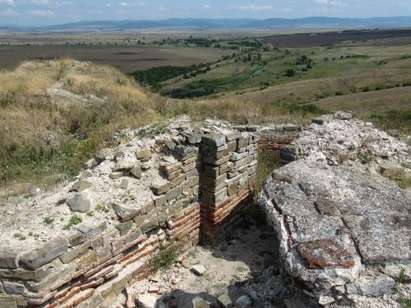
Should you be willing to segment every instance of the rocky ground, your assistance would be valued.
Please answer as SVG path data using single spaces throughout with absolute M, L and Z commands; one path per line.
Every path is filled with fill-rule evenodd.
M 281 272 L 281 267 L 278 261 L 276 246 L 273 242 L 274 235 L 271 227 L 251 219 L 247 219 L 233 229 L 228 236 L 215 247 L 195 247 L 183 254 L 170 268 L 162 269 L 150 278 L 138 282 L 130 287 L 119 297 L 112 308 L 129 307 L 179 307 L 183 308 L 218 307 L 284 307 L 284 303 L 294 304 L 300 302 L 294 294 L 287 288 L 292 284 Z
M 322 305 L 332 307 L 400 307 L 400 303 L 410 299 L 410 282 L 411 240 L 411 193 L 408 187 L 410 172 L 410 149 L 406 144 L 375 128 L 372 124 L 352 119 L 350 114 L 338 113 L 317 118 L 312 125 L 303 131 L 281 157 L 292 162 L 274 172 L 267 180 L 260 198 L 260 203 L 264 208 L 280 241 L 280 257 L 287 272 L 302 284 L 302 288 Z

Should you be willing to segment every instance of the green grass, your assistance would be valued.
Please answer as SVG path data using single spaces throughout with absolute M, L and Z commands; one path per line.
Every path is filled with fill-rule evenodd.
M 270 175 L 272 171 L 279 167 L 280 167 L 280 159 L 278 151 L 274 151 L 267 149 L 260 149 L 258 152 L 258 163 L 256 177 L 256 197 L 261 192 L 265 179 Z
M 404 308 L 411 308 L 411 299 L 404 299 L 400 300 L 401 307 Z
M 69 230 L 74 226 L 80 224 L 82 222 L 82 218 L 79 215 L 75 214 L 74 215 L 73 214 L 67 224 L 62 228 L 65 230 Z
M 166 246 L 160 246 L 160 248 L 158 252 L 150 261 L 150 266 L 153 272 L 156 272 L 161 270 L 165 270 L 169 268 L 176 262 L 177 258 L 181 252 L 181 245 L 177 242 L 176 242 Z

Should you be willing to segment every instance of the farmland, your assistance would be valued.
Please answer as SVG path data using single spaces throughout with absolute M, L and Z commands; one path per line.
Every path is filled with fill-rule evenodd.
M 158 66 L 165 66 L 169 65 L 178 66 L 183 66 L 197 64 L 204 62 L 215 61 L 221 58 L 228 51 L 211 48 L 199 48 L 195 49 L 189 48 L 169 47 L 147 46 L 118 46 L 112 45 L 108 46 L 90 45 L 61 45 L 54 44 L 50 45 L 32 45 L 26 46 L 22 45 L 0 46 L 0 69 L 12 69 L 18 66 L 22 61 L 29 60 L 47 60 L 57 58 L 70 58 L 83 61 L 90 61 L 99 64 L 110 65 L 115 67 L 125 73 L 129 73 L 138 70 L 143 70 Z

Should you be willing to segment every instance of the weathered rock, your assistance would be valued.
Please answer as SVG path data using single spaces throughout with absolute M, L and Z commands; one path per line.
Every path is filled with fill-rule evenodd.
M 150 159 L 152 154 L 150 150 L 148 149 L 142 149 L 144 150 L 140 150 L 136 152 L 136 156 L 138 160 L 144 160 L 142 161 Z
M 347 288 L 347 293 L 352 294 L 357 294 L 359 295 L 376 297 L 391 293 L 395 285 L 395 280 L 383 274 L 376 272 L 371 272 L 366 274 L 361 275 L 359 279 L 354 282 L 347 285 L 346 290 Z
M 139 163 L 138 163 L 130 170 L 130 174 L 137 179 L 141 179 L 142 175 L 142 171 L 141 167 Z
M 13 269 L 17 268 L 17 253 L 10 251 L 3 250 L 5 251 L 0 251 L 0 268 L 7 269 Z
M 199 264 L 198 265 L 194 265 L 191 269 L 191 271 L 195 274 L 199 276 L 203 276 L 207 271 L 207 270 L 203 265 Z
M 52 261 L 66 252 L 69 246 L 68 241 L 63 238 L 59 237 L 50 241 L 44 245 L 33 250 L 29 251 L 25 253 L 21 256 L 19 261 L 19 265 L 30 270 L 34 270 Z
M 394 183 L 380 175 L 377 171 L 370 171 L 375 163 L 385 165 L 379 161 L 383 158 L 396 167 L 407 158 L 407 146 L 387 135 L 360 121 L 352 120 L 349 114 L 339 113 L 333 116 L 323 116 L 305 131 L 282 154 L 286 161 L 294 161 L 274 171 L 267 180 L 260 196 L 260 202 L 276 232 L 280 241 L 280 255 L 286 270 L 291 276 L 304 283 L 307 290 L 315 296 L 322 305 L 327 305 L 339 300 L 337 296 L 345 296 L 345 292 L 355 295 L 380 297 L 391 293 L 395 281 L 391 278 L 374 270 L 379 265 L 389 271 L 387 264 L 408 264 L 411 259 L 410 232 L 411 192 L 401 189 Z M 364 146 L 368 148 L 371 158 L 366 164 L 360 157 Z M 340 154 L 349 155 L 349 161 L 341 160 Z M 335 292 L 339 287 L 342 292 Z M 402 276 L 406 277 L 404 270 Z
M 77 212 L 85 213 L 89 212 L 92 206 L 92 200 L 90 196 L 86 193 L 82 192 L 83 193 L 75 193 L 72 197 L 67 200 L 68 205 L 72 211 Z
M 135 165 L 136 164 L 136 160 L 132 157 L 126 156 L 117 156 L 116 159 L 116 163 L 113 169 L 114 172 L 119 171 L 128 171 L 132 169 Z

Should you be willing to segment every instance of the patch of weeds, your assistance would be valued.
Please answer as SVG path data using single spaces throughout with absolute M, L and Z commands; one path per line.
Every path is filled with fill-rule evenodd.
M 406 274 L 405 270 L 406 271 L 404 267 L 401 267 L 399 275 L 398 280 L 400 283 L 405 283 L 406 281 Z
M 154 256 L 150 262 L 151 267 L 154 273 L 160 270 L 165 270 L 171 267 L 176 261 L 181 249 L 180 245 L 177 243 L 175 243 L 168 246 L 160 246 L 158 253 Z
M 93 211 L 89 211 L 87 214 L 87 216 L 91 217 L 94 216 L 94 212 Z
M 45 217 L 43 220 L 44 224 L 50 225 L 53 224 L 54 220 L 54 218 L 49 217 Z
M 402 308 L 411 308 L 411 299 L 401 299 L 400 302 Z
M 410 188 L 411 186 L 411 178 L 410 176 L 406 174 L 404 170 L 398 170 L 394 172 L 392 172 L 386 175 L 387 178 L 397 183 L 400 188 L 405 189 Z
M 72 215 L 69 221 L 63 228 L 64 230 L 68 230 L 72 227 L 81 223 L 82 222 L 82 218 L 79 215 L 75 214 L 76 215 Z
M 258 162 L 256 176 L 256 196 L 261 192 L 263 184 L 265 180 L 269 175 L 272 171 L 280 166 L 280 156 L 278 151 L 274 151 L 266 149 L 260 149 L 258 152 Z

